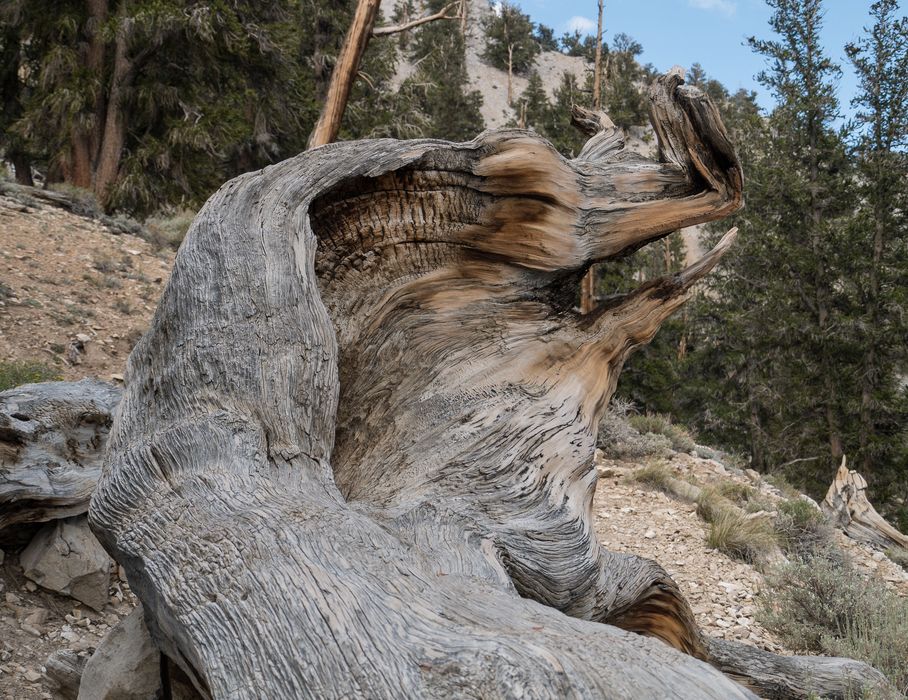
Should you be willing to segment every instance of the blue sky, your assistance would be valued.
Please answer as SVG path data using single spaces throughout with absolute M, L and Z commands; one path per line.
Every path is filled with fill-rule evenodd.
M 719 80 L 732 92 L 740 88 L 757 91 L 760 105 L 770 109 L 774 100 L 757 82 L 755 76 L 764 67 L 763 58 L 753 53 L 746 44 L 746 37 L 771 38 L 769 23 L 770 9 L 763 0 L 605 0 L 604 37 L 609 43 L 615 34 L 625 32 L 644 46 L 642 63 L 651 63 L 662 71 L 676 64 L 689 68 L 692 63 L 699 62 L 710 76 Z M 844 44 L 860 37 L 863 27 L 871 25 L 868 10 L 872 0 L 826 0 L 823 37 L 827 52 L 839 63 L 844 73 L 840 82 L 839 98 L 843 112 L 850 113 L 849 103 L 856 89 L 856 82 L 844 54 Z M 516 0 L 534 21 L 553 27 L 557 36 L 575 27 L 595 35 L 597 0 Z M 899 7 L 905 12 L 908 0 L 902 0 Z

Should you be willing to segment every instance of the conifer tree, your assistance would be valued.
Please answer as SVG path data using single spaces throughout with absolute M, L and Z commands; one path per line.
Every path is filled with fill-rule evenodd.
M 851 125 L 853 148 L 858 168 L 859 205 L 851 229 L 859 254 L 853 279 L 856 327 L 861 348 L 858 447 L 855 461 L 863 472 L 877 475 L 879 487 L 898 492 L 903 499 L 908 493 L 906 477 L 908 397 L 898 384 L 908 365 L 904 339 L 908 336 L 908 322 L 903 311 L 908 301 L 904 280 L 908 265 L 908 163 L 905 149 L 908 144 L 908 17 L 898 17 L 898 3 L 894 0 L 878 0 L 870 7 L 874 23 L 861 39 L 845 48 L 857 75 L 859 89 L 852 105 L 858 110 Z
M 521 111 L 525 120 L 524 127 L 533 128 L 541 133 L 544 131 L 547 118 L 551 110 L 551 106 L 544 89 L 543 84 L 538 72 L 534 71 L 530 74 L 527 87 L 521 96 L 520 101 Z
M 422 114 L 425 121 L 423 136 L 448 139 L 455 141 L 471 139 L 485 127 L 480 110 L 482 98 L 478 91 L 468 90 L 469 84 L 466 66 L 464 38 L 461 33 L 439 23 L 431 23 L 421 27 L 414 37 L 410 59 L 419 65 L 415 74 L 406 80 L 401 91 Z M 430 0 L 425 4 L 428 11 L 437 12 L 448 3 L 443 0 Z
M 540 50 L 540 46 L 534 37 L 534 26 L 528 15 L 524 14 L 519 7 L 508 0 L 504 0 L 495 5 L 492 12 L 484 21 L 484 28 L 486 43 L 483 58 L 497 68 L 508 71 L 508 103 L 512 104 L 512 76 L 516 73 L 520 74 L 525 73 L 531 69 Z

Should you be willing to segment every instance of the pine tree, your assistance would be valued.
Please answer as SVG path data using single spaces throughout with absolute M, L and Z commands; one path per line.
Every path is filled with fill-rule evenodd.
M 616 125 L 625 128 L 646 123 L 647 117 L 646 103 L 640 87 L 643 76 L 637 58 L 643 51 L 642 46 L 626 34 L 621 33 L 616 36 L 613 44 L 608 52 L 608 72 L 603 71 L 604 88 L 603 93 L 605 110 Z
M 858 166 L 859 205 L 851 233 L 856 239 L 860 255 L 853 283 L 856 323 L 861 344 L 858 453 L 855 460 L 862 472 L 876 475 L 878 486 L 904 498 L 908 493 L 905 483 L 908 433 L 905 428 L 908 417 L 908 398 L 898 383 L 908 364 L 904 338 L 908 336 L 908 321 L 902 311 L 908 302 L 904 280 L 908 265 L 908 213 L 908 158 L 904 149 L 908 144 L 908 17 L 898 17 L 898 3 L 894 0 L 879 0 L 870 7 L 874 24 L 858 42 L 845 47 L 858 78 L 860 88 L 852 104 L 857 110 L 852 126 L 853 150 Z
M 583 146 L 585 140 L 571 124 L 571 107 L 575 104 L 586 105 L 590 96 L 581 90 L 573 73 L 564 71 L 561 82 L 554 94 L 554 99 L 543 127 L 539 130 L 550 140 L 557 150 L 567 157 L 574 157 Z
M 406 80 L 400 90 L 421 113 L 425 123 L 423 135 L 457 141 L 473 139 L 485 126 L 480 110 L 482 99 L 478 91 L 469 91 L 466 67 L 464 38 L 459 31 L 453 31 L 442 23 L 435 22 L 423 26 L 416 32 L 411 53 L 411 60 L 418 64 L 415 74 Z M 428 11 L 437 12 L 448 3 L 443 0 L 430 0 L 425 4 Z
M 483 58 L 496 68 L 508 71 L 508 104 L 512 104 L 512 76 L 516 73 L 520 74 L 525 73 L 531 69 L 540 50 L 540 46 L 534 37 L 534 26 L 528 15 L 522 13 L 519 7 L 508 0 L 504 0 L 495 5 L 492 12 L 484 21 L 483 25 L 486 41 Z
M 856 249 L 845 232 L 853 205 L 850 174 L 842 139 L 833 126 L 838 113 L 834 90 L 839 70 L 823 53 L 819 42 L 822 13 L 820 0 L 768 0 L 774 12 L 770 23 L 778 38 L 770 41 L 750 40 L 751 46 L 769 60 L 769 68 L 758 77 L 773 93 L 779 103 L 765 123 L 757 114 L 749 95 L 739 93 L 721 105 L 747 173 L 746 208 L 723 226 L 737 224 L 741 232 L 734 250 L 710 284 L 709 311 L 704 303 L 692 334 L 693 362 L 703 372 L 704 384 L 717 391 L 710 405 L 721 407 L 722 415 L 710 417 L 709 429 L 729 446 L 745 446 L 756 469 L 785 469 L 795 482 L 817 493 L 826 486 L 854 431 L 847 404 L 855 383 L 855 338 L 848 331 L 846 286 Z
M 525 120 L 524 127 L 534 129 L 542 133 L 545 128 L 546 120 L 550 114 L 551 106 L 545 92 L 541 78 L 537 72 L 533 71 L 530 75 L 527 87 L 520 97 L 520 108 Z

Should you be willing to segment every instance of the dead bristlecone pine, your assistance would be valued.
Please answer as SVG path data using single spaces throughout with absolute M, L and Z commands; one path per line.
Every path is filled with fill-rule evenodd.
M 629 351 L 648 341 L 734 241 L 732 232 L 701 260 L 582 317 L 571 309 L 580 279 L 592 263 L 621 256 L 684 226 L 720 219 L 742 204 L 742 172 L 714 105 L 676 72 L 656 80 L 649 94 L 660 159 L 653 162 L 625 152 L 621 135 L 604 116 L 578 110 L 576 120 L 592 137 L 575 160 L 566 160 L 531 131 L 491 130 L 469 142 L 377 140 L 331 144 L 226 183 L 203 207 L 185 239 L 149 331 L 130 354 L 124 397 L 111 432 L 106 462 L 88 513 L 92 530 L 127 573 L 156 648 L 190 678 L 201 695 L 216 698 L 511 698 L 753 698 L 746 685 L 770 697 L 844 696 L 848 686 L 884 684 L 882 676 L 863 664 L 841 659 L 787 659 L 702 635 L 676 584 L 657 563 L 599 547 L 591 521 L 596 429 Z

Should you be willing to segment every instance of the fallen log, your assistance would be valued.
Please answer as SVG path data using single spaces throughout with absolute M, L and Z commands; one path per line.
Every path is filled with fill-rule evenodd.
M 148 333 L 130 355 L 127 388 L 89 516 L 95 534 L 126 571 L 157 647 L 208 697 L 754 697 L 707 663 L 711 652 L 675 582 L 654 562 L 601 549 L 591 523 L 596 429 L 629 351 L 647 341 L 731 245 L 732 232 L 710 254 L 677 275 L 656 280 L 581 317 L 572 311 L 577 283 L 593 262 L 626 254 L 681 227 L 721 218 L 741 206 L 742 179 L 737 159 L 712 103 L 673 72 L 655 82 L 651 95 L 653 121 L 660 144 L 659 162 L 627 156 L 602 137 L 577 160 L 566 160 L 534 133 L 516 130 L 489 131 L 469 143 L 378 140 L 328 145 L 227 183 L 206 204 L 189 230 Z M 792 697 L 809 684 L 810 659 L 793 671 Z
M 908 537 L 890 524 L 879 514 L 866 496 L 867 482 L 858 472 L 847 469 L 847 459 L 843 457 L 842 462 L 828 490 L 821 507 L 828 517 L 851 538 L 883 548 L 894 547 L 908 548 Z
M 77 382 L 52 382 L 24 385 L 0 393 L 0 532 L 19 524 L 41 522 L 85 513 L 101 470 L 102 458 L 114 410 L 121 398 L 121 389 L 100 381 L 87 379 Z

